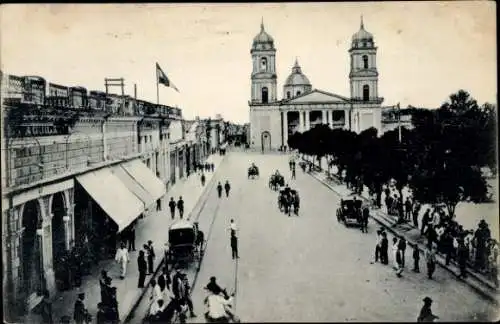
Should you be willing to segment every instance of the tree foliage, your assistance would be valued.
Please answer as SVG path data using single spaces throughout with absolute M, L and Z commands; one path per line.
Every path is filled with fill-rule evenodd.
M 480 107 L 467 91 L 461 90 L 451 96 L 439 109 L 433 110 L 412 108 L 412 130 L 402 128 L 402 139 L 400 143 L 398 130 L 388 131 L 380 136 L 375 128 L 365 130 L 359 134 L 343 129 L 331 129 L 326 125 L 320 125 L 303 133 L 296 133 L 290 136 L 288 142 L 289 147 L 297 150 L 301 153 L 318 157 L 327 156 L 330 164 L 337 165 L 340 175 L 345 169 L 347 176 L 346 182 L 361 177 L 365 185 L 380 197 L 382 185 L 391 179 L 396 180 L 397 187 L 400 191 L 406 184 L 412 188 L 416 199 L 423 203 L 446 203 L 451 215 L 459 201 L 466 199 L 476 202 L 483 201 L 487 195 L 487 185 L 480 171 L 480 167 L 487 166 L 496 171 L 497 155 L 496 137 L 497 121 L 496 107 L 487 103 Z

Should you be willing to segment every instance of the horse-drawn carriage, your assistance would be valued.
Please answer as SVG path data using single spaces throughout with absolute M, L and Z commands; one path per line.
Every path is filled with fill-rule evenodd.
M 298 192 L 296 190 L 290 189 L 288 191 L 284 189 L 280 191 L 278 198 L 278 207 L 280 211 L 285 213 L 289 215 L 289 217 L 292 211 L 293 210 L 294 215 L 298 215 L 300 204 L 300 200 Z
M 259 176 L 259 170 L 257 166 L 253 165 L 251 165 L 248 170 L 248 178 L 250 178 L 254 179 L 254 178 Z
M 270 188 L 275 191 L 280 187 L 284 186 L 285 184 L 284 177 L 280 174 L 272 174 L 269 181 L 269 188 Z
M 339 222 L 343 222 L 346 227 L 351 224 L 356 225 L 361 225 L 362 221 L 362 201 L 359 196 L 353 195 L 349 195 L 342 198 L 341 201 L 340 206 L 337 210 L 337 219 Z
M 200 263 L 205 249 L 206 243 L 203 232 L 198 227 L 197 223 L 192 223 L 185 220 L 181 220 L 172 224 L 169 229 L 168 239 L 169 243 L 169 248 L 166 262 L 173 265 L 177 264 L 180 265 L 186 265 L 196 261 Z

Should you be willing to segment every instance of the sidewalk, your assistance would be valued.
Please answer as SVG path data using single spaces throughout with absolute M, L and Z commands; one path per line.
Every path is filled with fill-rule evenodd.
M 125 279 L 121 281 L 119 266 L 114 260 L 101 261 L 97 266 L 93 267 L 91 274 L 82 278 L 82 283 L 81 287 L 62 292 L 52 299 L 53 321 L 57 324 L 62 316 L 69 316 L 72 320 L 74 306 L 78 293 L 85 293 L 84 303 L 93 318 L 93 322 L 96 323 L 97 304 L 101 300 L 99 281 L 101 270 L 106 270 L 113 280 L 111 285 L 117 287 L 119 315 L 122 322 L 135 306 L 137 302 L 146 291 L 150 280 L 154 275 L 146 276 L 145 288 L 138 288 L 138 273 L 137 260 L 138 252 L 148 240 L 152 240 L 156 256 L 154 266 L 157 272 L 163 260 L 163 247 L 168 238 L 168 228 L 172 221 L 168 207 L 164 202 L 162 211 L 155 212 L 145 218 L 139 220 L 136 229 L 136 251 L 129 252 L 130 258 Z M 214 154 L 207 158 L 208 162 L 215 163 L 215 172 L 205 172 L 206 180 L 205 186 L 201 187 L 200 178 L 196 173 L 192 173 L 188 178 L 179 179 L 164 196 L 168 198 L 163 200 L 167 201 L 171 195 L 177 200 L 180 195 L 185 200 L 185 211 L 184 218 L 188 219 L 192 211 L 199 203 L 204 191 L 210 186 L 216 172 L 224 157 Z M 179 220 L 177 212 L 175 220 Z M 34 321 L 28 319 L 29 323 Z
M 391 232 L 393 235 L 403 237 L 411 244 L 417 244 L 422 253 L 425 251 L 425 242 L 420 235 L 420 231 L 409 224 L 397 224 L 396 219 L 388 215 L 379 209 L 371 209 L 370 216 L 381 225 Z M 483 275 L 476 272 L 473 269 L 467 268 L 468 278 L 460 280 L 465 282 L 477 292 L 483 296 L 498 304 L 499 299 L 499 290 L 495 288 L 493 283 Z M 324 185 L 341 195 L 349 195 L 352 191 L 346 188 L 346 186 L 326 176 L 324 172 L 313 171 L 310 174 Z M 452 260 L 449 265 L 445 265 L 445 258 L 439 254 L 436 254 L 437 263 L 457 277 L 460 271 Z M 362 196 L 367 202 L 371 203 L 368 193 L 363 192 Z

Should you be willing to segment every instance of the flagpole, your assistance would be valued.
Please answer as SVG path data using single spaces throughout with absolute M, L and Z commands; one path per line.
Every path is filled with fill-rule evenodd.
M 400 105 L 399 101 L 397 105 L 398 111 L 398 135 L 399 143 L 403 142 L 402 141 L 401 124 L 401 114 Z
M 157 95 L 157 105 L 159 105 L 159 83 L 158 72 L 158 68 L 156 68 L 156 79 Z

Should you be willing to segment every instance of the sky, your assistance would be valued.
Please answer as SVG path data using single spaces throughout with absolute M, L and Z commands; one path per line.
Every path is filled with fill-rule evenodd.
M 275 40 L 278 81 L 278 97 L 282 99 L 282 88 L 296 58 L 315 88 L 349 97 L 349 50 L 352 35 L 359 30 L 361 14 L 366 30 L 373 34 L 378 51 L 379 95 L 385 98 L 383 105 L 393 105 L 400 102 L 402 107 L 409 105 L 432 108 L 440 106 L 452 93 L 464 88 L 480 103 L 497 101 L 496 16 L 496 3 L 492 1 L 462 1 L 438 2 L 421 2 L 272 3 L 266 4 L 247 3 L 231 4 L 8 4 L 0 6 L 0 62 L 3 73 L 18 75 L 38 75 L 50 82 L 71 86 L 83 86 L 90 90 L 104 90 L 104 77 L 124 77 L 126 86 L 125 93 L 133 96 L 133 86 L 137 84 L 137 98 L 156 102 L 156 85 L 155 62 L 159 64 L 180 92 L 160 85 L 160 103 L 181 108 L 185 118 L 214 116 L 219 113 L 227 120 L 241 123 L 249 121 L 250 77 L 252 67 L 250 51 L 253 38 L 259 33 L 262 18 L 266 30 Z

